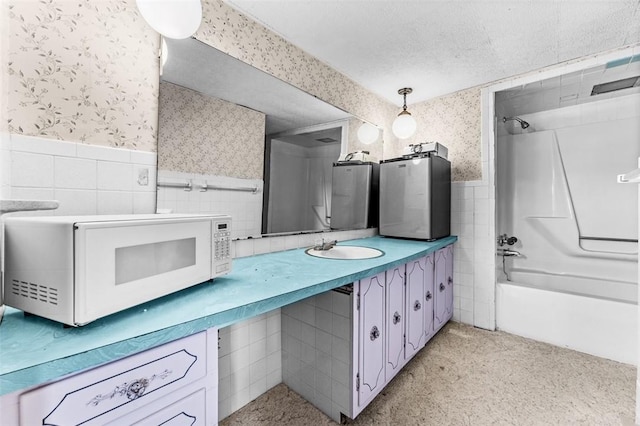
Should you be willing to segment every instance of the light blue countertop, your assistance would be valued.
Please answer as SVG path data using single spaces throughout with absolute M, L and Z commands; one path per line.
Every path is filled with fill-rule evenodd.
M 457 238 L 452 236 L 431 242 L 375 237 L 342 242 L 337 245 L 357 245 L 380 249 L 386 254 L 377 258 L 358 260 L 338 260 L 313 257 L 299 249 L 233 259 L 233 271 L 229 274 L 98 320 L 79 328 L 63 328 L 62 324 L 34 316 L 25 316 L 21 311 L 7 307 L 0 328 L 0 395 L 23 389 L 133 354 L 215 326 L 220 326 L 243 320 L 378 273 L 420 257 L 455 242 Z

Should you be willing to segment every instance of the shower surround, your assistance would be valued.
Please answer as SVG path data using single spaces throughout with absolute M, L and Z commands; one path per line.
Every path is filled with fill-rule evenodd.
M 508 122 L 499 132 L 496 149 L 497 172 L 496 233 L 517 237 L 519 241 L 509 247 L 522 255 L 497 259 L 496 322 L 499 329 L 628 363 L 636 364 L 638 247 L 637 187 L 617 184 L 616 175 L 636 168 L 640 150 L 640 93 L 520 116 L 532 125 L 525 129 Z

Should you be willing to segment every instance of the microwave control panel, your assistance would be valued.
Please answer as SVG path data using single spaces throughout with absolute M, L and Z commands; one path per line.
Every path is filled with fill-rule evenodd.
M 213 231 L 214 255 L 215 262 L 224 260 L 231 259 L 231 219 L 218 220 L 214 220 L 213 223 L 214 229 Z

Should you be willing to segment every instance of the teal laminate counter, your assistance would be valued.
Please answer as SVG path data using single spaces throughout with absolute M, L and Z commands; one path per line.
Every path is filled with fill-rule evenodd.
M 418 258 L 455 242 L 457 238 L 452 236 L 431 242 L 375 237 L 342 242 L 337 245 L 358 245 L 382 250 L 386 255 L 372 259 L 354 260 L 323 259 L 306 255 L 303 248 L 236 259 L 233 264 L 233 271 L 229 274 L 98 320 L 79 328 L 64 328 L 61 324 L 33 316 L 26 316 L 20 311 L 7 307 L 0 328 L 0 395 L 23 389 L 133 354 L 215 326 L 220 326 L 243 320 L 378 273 Z

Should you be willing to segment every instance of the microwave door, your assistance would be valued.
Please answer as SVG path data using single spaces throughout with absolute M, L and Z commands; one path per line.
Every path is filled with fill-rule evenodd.
M 81 325 L 102 317 L 210 279 L 211 275 L 211 220 L 189 220 L 176 225 L 176 220 L 135 221 L 76 223 L 74 236 L 75 254 L 75 324 Z

